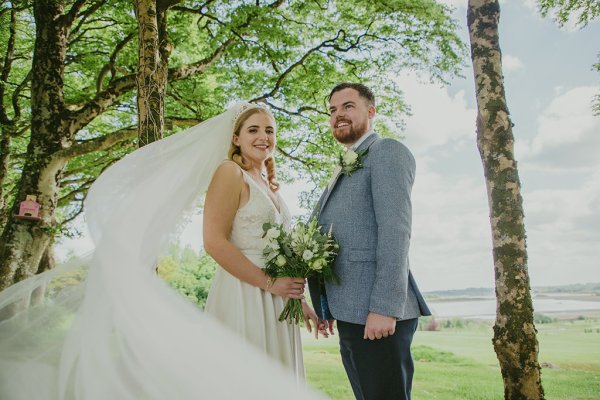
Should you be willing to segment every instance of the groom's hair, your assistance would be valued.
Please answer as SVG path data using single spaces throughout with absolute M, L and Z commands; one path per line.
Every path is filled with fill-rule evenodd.
M 369 103 L 367 104 L 375 106 L 375 97 L 371 89 L 360 83 L 344 82 L 336 85 L 329 94 L 328 99 L 330 101 L 333 94 L 342 90 L 349 88 L 353 89 L 357 91 L 360 97 L 364 98 Z

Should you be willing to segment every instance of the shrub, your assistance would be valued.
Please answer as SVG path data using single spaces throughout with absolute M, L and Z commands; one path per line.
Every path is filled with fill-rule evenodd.
M 539 324 L 544 324 L 551 323 L 556 321 L 556 319 L 546 315 L 537 313 L 534 313 L 534 323 Z
M 199 255 L 189 247 L 182 248 L 174 245 L 164 257 L 159 261 L 157 269 L 160 276 L 175 289 L 195 303 L 201 308 L 205 306 L 212 279 L 216 270 L 217 263 L 209 256 L 205 253 Z

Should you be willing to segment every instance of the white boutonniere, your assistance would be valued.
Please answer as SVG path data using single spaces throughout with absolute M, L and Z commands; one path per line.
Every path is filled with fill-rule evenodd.
M 362 160 L 368 152 L 368 148 L 356 153 L 354 150 L 348 150 L 345 154 L 341 154 L 339 158 L 339 164 L 341 168 L 341 173 L 347 176 L 351 176 L 352 173 L 363 167 Z

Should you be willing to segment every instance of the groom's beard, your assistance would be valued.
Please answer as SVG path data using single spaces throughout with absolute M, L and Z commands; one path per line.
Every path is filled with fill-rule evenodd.
M 353 144 L 359 140 L 368 130 L 368 124 L 360 124 L 356 125 L 352 122 L 348 127 L 338 128 L 333 128 L 333 135 L 336 140 L 342 144 L 347 145 Z

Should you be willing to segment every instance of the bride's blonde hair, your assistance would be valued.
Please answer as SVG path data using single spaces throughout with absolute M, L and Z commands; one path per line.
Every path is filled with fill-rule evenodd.
M 258 106 L 256 107 L 252 107 L 242 112 L 235 120 L 233 130 L 233 135 L 239 136 L 243 123 L 254 114 L 262 113 L 270 117 L 274 122 L 275 119 L 272 113 L 267 108 Z M 267 173 L 267 180 L 272 191 L 276 191 L 279 189 L 280 185 L 276 177 L 276 169 L 274 157 L 271 156 L 264 161 L 265 168 Z M 245 162 L 242 156 L 240 147 L 235 145 L 232 140 L 228 153 L 228 159 L 233 161 L 241 167 L 242 169 L 247 170 L 252 166 L 251 161 Z

